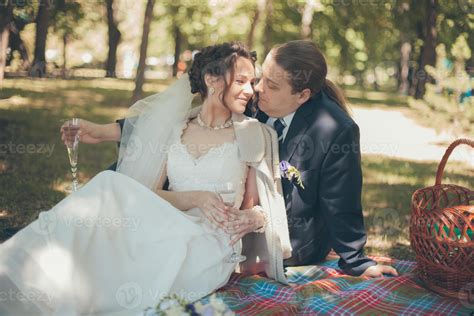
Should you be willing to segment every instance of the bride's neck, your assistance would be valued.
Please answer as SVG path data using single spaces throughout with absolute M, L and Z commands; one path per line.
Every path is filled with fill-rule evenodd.
M 221 125 L 225 123 L 226 121 L 230 119 L 231 115 L 231 111 L 222 105 L 218 104 L 213 104 L 205 100 L 202 106 L 201 113 L 201 118 L 205 124 L 212 127 Z

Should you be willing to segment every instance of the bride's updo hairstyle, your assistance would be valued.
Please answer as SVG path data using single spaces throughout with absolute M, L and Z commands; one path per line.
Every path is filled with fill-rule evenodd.
M 222 93 L 219 97 L 224 105 L 227 106 L 224 101 L 225 96 L 228 90 L 230 85 L 234 80 L 234 70 L 236 61 L 238 57 L 248 58 L 255 66 L 256 56 L 256 52 L 250 52 L 241 42 L 225 42 L 225 43 L 209 46 L 204 48 L 194 55 L 194 59 L 189 71 L 188 72 L 192 93 L 199 93 L 204 100 L 208 95 L 208 89 L 205 82 L 205 75 L 208 74 L 215 77 L 221 77 L 224 81 L 224 88 Z M 230 82 L 227 81 L 226 74 L 230 72 Z

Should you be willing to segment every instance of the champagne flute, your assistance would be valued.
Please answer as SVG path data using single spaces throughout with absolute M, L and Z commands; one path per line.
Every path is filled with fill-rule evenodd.
M 230 207 L 234 207 L 235 201 L 236 192 L 234 183 L 230 182 L 226 182 L 215 186 L 215 192 L 218 194 L 225 205 Z M 233 244 L 232 246 L 232 253 L 226 260 L 226 262 L 231 263 L 239 263 L 244 261 L 247 259 L 246 256 L 239 254 L 235 251 Z M 232 240 L 232 235 L 229 235 L 229 240 Z
M 67 149 L 73 180 L 72 178 L 72 183 L 65 188 L 65 191 L 69 193 L 77 191 L 82 185 L 78 183 L 77 175 L 78 155 L 79 140 L 80 118 L 73 118 L 69 120 L 63 120 L 63 129 L 65 132 L 65 141 Z

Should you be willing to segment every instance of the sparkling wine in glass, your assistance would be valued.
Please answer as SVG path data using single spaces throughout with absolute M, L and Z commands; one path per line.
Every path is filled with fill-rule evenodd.
M 72 178 L 72 183 L 65 188 L 65 191 L 69 193 L 76 191 L 82 186 L 78 182 L 77 176 L 78 158 L 79 137 L 80 119 L 78 118 L 73 118 L 69 120 L 64 120 L 63 128 L 65 136 L 65 141 L 67 149 L 73 180 Z
M 226 182 L 221 184 L 217 185 L 215 190 L 222 200 L 225 205 L 230 207 L 234 207 L 235 203 L 236 192 L 235 185 L 231 182 Z M 235 251 L 233 244 L 232 246 L 232 253 L 226 260 L 226 262 L 231 263 L 239 263 L 244 261 L 247 259 L 246 256 L 239 254 Z M 232 240 L 232 235 L 230 235 L 228 240 Z

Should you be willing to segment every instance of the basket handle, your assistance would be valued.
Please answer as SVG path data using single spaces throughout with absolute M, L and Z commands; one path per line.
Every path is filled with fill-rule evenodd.
M 461 144 L 464 144 L 469 145 L 474 148 L 474 141 L 469 139 L 459 139 L 455 141 L 447 148 L 447 149 L 438 167 L 437 173 L 436 176 L 436 180 L 435 185 L 440 185 L 441 181 L 447 161 L 449 157 L 454 149 L 456 147 Z

